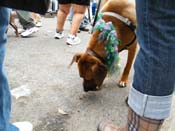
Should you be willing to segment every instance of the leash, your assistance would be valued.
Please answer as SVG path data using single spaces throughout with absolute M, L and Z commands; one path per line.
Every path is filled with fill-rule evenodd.
M 90 23 L 91 23 L 91 19 L 90 12 L 90 8 L 88 6 L 88 18 Z

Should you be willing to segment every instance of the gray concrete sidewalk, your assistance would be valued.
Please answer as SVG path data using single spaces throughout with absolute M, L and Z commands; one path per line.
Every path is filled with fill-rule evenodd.
M 97 126 L 100 121 L 108 119 L 113 121 L 117 125 L 121 126 L 125 125 L 127 112 L 127 107 L 125 103 L 125 99 L 128 94 L 129 87 L 122 89 L 117 87 L 117 82 L 120 76 L 120 72 L 114 76 L 105 80 L 102 90 L 95 92 L 89 92 L 87 93 L 83 92 L 82 80 L 79 76 L 76 63 L 71 66 L 71 68 L 68 68 L 74 54 L 80 52 L 85 51 L 90 35 L 88 32 L 82 32 L 78 35 L 82 40 L 81 44 L 76 46 L 70 47 L 65 44 L 66 38 L 59 40 L 54 39 L 54 36 L 56 24 L 56 18 L 42 18 L 43 26 L 32 38 L 17 38 L 12 28 L 10 28 L 8 32 L 8 39 L 6 60 L 5 65 L 6 65 L 11 89 L 14 89 L 23 86 L 27 86 L 31 91 L 31 95 L 26 97 L 22 97 L 18 99 L 13 98 L 12 115 L 11 122 L 22 121 L 30 121 L 34 127 L 34 131 L 96 131 Z M 165 123 L 163 126 L 162 131 L 175 131 L 175 105 L 173 105 L 172 115 Z M 120 54 L 121 60 L 121 73 L 126 60 L 127 53 L 125 51 Z M 65 32 L 67 34 L 70 26 L 69 22 L 66 22 L 65 28 Z M 133 73 L 133 68 L 130 74 L 129 81 L 131 84 Z M 66 113 L 64 115 L 62 111 Z

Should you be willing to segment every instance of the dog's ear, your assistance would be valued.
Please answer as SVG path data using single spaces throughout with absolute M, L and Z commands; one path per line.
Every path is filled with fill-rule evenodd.
M 74 55 L 70 64 L 69 63 L 69 68 L 74 62 L 78 62 L 79 58 L 83 55 L 80 53 L 78 53 Z
M 98 87 L 100 87 L 104 80 L 107 74 L 107 68 L 103 63 L 99 62 L 98 62 L 92 67 L 93 73 L 93 77 L 95 81 L 95 83 L 96 83 Z

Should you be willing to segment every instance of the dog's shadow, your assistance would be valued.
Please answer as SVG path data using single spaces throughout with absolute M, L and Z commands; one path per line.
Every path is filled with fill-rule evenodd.
M 108 103 L 108 102 L 116 100 L 116 103 L 120 105 L 121 104 L 126 104 L 126 100 L 128 96 L 128 90 L 130 89 L 126 88 L 119 88 L 117 84 L 117 82 L 104 82 L 104 83 L 101 87 L 101 89 L 97 91 L 93 91 L 85 92 L 79 95 L 79 99 L 81 100 L 81 103 L 85 104 L 87 106 L 93 105 L 98 106 L 99 106 L 99 107 L 104 105 L 104 103 Z
M 83 103 L 87 103 L 91 104 L 100 102 L 102 98 L 101 97 L 101 92 L 99 95 L 99 91 L 88 91 L 90 92 L 85 92 L 80 95 L 79 98 Z

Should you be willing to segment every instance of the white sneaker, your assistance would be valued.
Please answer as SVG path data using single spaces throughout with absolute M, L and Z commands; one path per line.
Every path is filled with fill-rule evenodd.
M 42 27 L 42 22 L 38 21 L 40 22 L 38 22 L 35 24 L 37 28 L 38 27 Z
M 33 126 L 30 122 L 26 121 L 22 122 L 16 122 L 12 124 L 15 125 L 18 129 L 19 127 L 19 131 L 33 131 Z
M 33 27 L 31 28 L 30 28 L 21 33 L 21 36 L 24 37 L 28 37 L 32 35 L 34 33 L 38 32 L 39 29 L 37 27 Z
M 18 28 L 18 33 L 20 34 L 25 31 L 24 29 L 20 28 Z
M 68 45 L 76 45 L 80 44 L 81 41 L 80 38 L 74 35 L 69 35 L 66 42 Z
M 64 37 L 64 35 L 63 31 L 59 32 L 56 32 L 54 38 L 56 39 L 60 39 Z

